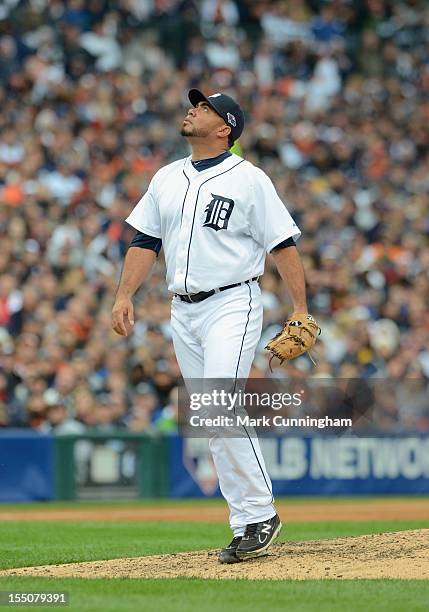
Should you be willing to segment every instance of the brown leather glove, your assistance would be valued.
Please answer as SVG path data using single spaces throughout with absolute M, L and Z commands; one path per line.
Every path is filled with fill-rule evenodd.
M 321 329 L 311 315 L 304 313 L 294 313 L 285 323 L 282 331 L 269 341 L 265 348 L 271 352 L 270 365 L 273 358 L 277 357 L 281 362 L 293 359 L 303 354 L 313 347 L 316 341 L 317 336 L 321 333 Z

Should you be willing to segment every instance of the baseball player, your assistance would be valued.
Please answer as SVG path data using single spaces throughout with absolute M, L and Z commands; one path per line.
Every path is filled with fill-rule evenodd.
M 244 129 L 244 114 L 239 105 L 228 95 L 217 93 L 208 96 L 193 88 L 188 95 L 191 105 L 183 122 L 181 133 L 189 142 L 193 153 L 160 169 L 153 178 L 146 192 L 126 220 L 137 230 L 127 252 L 112 314 L 112 327 L 117 333 L 127 336 L 134 322 L 132 297 L 148 276 L 160 249 L 164 248 L 168 289 L 172 292 L 171 317 L 173 341 L 178 362 L 184 379 L 247 379 L 261 333 L 263 310 L 258 277 L 263 274 L 266 253 L 271 253 L 291 296 L 295 313 L 307 314 L 304 273 L 295 243 L 301 233 L 265 172 L 229 151 Z M 275 508 L 271 484 L 257 438 L 246 433 L 240 438 L 213 436 L 209 442 L 222 493 L 229 506 L 231 528 L 234 536 L 230 544 L 220 552 L 219 560 L 224 563 L 233 563 L 265 554 L 282 527 Z

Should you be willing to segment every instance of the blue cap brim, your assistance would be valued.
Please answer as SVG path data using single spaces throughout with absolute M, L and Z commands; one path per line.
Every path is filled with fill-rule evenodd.
M 201 102 L 206 102 L 225 122 L 225 119 L 218 109 L 216 107 L 200 90 L 196 89 L 191 89 L 188 93 L 188 97 L 192 105 L 195 107 Z
M 205 101 L 206 102 L 211 106 L 212 106 L 205 95 L 199 90 L 194 88 L 195 89 L 191 89 L 188 93 L 188 98 L 192 105 L 195 107 L 197 106 L 199 102 Z

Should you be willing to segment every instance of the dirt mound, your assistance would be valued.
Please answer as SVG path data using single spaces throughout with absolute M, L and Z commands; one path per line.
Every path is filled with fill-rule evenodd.
M 429 529 L 422 529 L 319 541 L 285 542 L 273 546 L 269 556 L 232 565 L 221 565 L 217 560 L 217 551 L 213 550 L 88 562 L 14 569 L 0 572 L 0 576 L 11 575 L 22 575 L 60 577 L 111 578 L 121 577 L 138 578 L 163 578 L 190 577 L 224 579 L 234 578 L 251 579 L 394 579 L 429 579 Z
M 33 506 L 29 508 L 0 509 L 0 521 L 130 521 L 186 521 L 228 523 L 227 504 L 201 505 L 192 506 L 190 503 L 174 502 L 160 502 L 154 506 L 137 505 L 133 507 L 107 505 L 91 507 L 83 507 L 79 505 L 69 508 L 53 508 L 48 505 L 38 508 Z M 410 498 L 406 499 L 365 499 L 356 498 L 347 500 L 341 499 L 322 500 L 318 499 L 299 501 L 278 502 L 276 506 L 284 524 L 309 522 L 368 521 L 383 520 L 387 521 L 406 520 L 417 520 L 426 521 L 429 516 L 429 499 Z

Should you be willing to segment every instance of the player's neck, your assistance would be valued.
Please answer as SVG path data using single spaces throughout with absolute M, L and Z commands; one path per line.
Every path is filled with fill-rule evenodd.
M 192 143 L 191 147 L 192 149 L 192 161 L 199 161 L 199 160 L 215 158 L 228 150 L 223 147 L 215 147 L 211 144 L 203 143 Z

